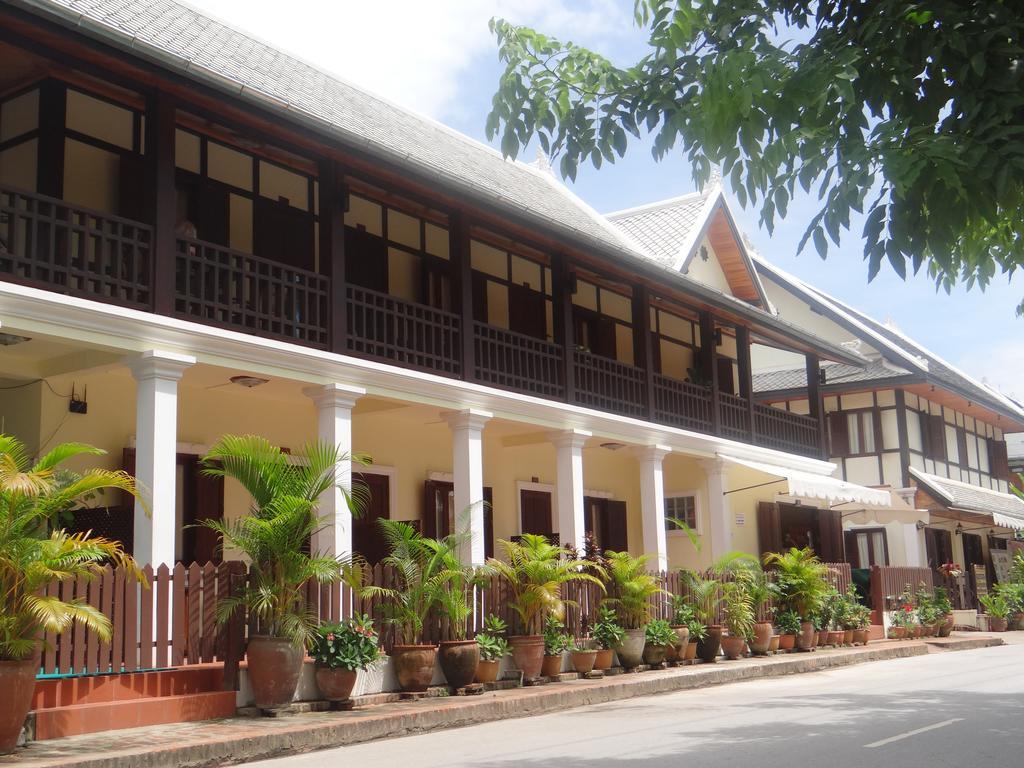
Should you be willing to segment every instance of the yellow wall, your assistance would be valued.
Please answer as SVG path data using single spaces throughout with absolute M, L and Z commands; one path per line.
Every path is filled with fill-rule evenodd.
M 0 396 L 0 433 L 14 436 L 22 442 L 31 455 L 37 454 L 39 448 L 40 432 L 40 409 L 44 386 L 40 381 L 17 388 L 4 390 Z M 15 382 L 0 382 L 0 386 L 18 386 Z

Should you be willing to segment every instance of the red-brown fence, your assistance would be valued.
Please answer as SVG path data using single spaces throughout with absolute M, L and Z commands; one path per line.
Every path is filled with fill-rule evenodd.
M 873 566 L 870 575 L 870 592 L 872 608 L 879 611 L 891 610 L 895 606 L 899 596 L 909 587 L 912 593 L 916 592 L 922 583 L 928 592 L 933 592 L 933 573 L 930 568 L 891 566 Z
M 66 600 L 83 600 L 111 619 L 112 635 L 107 642 L 77 622 L 67 632 L 46 634 L 41 666 L 43 674 L 100 674 L 138 671 L 213 662 L 225 662 L 225 685 L 233 688 L 247 635 L 257 632 L 258 627 L 237 615 L 221 626 L 217 621 L 218 602 L 244 587 L 248 568 L 238 561 L 218 564 L 161 566 L 155 571 L 147 565 L 141 584 L 121 569 L 105 568 L 97 579 L 54 582 L 45 593 Z M 394 643 L 394 630 L 383 623 L 383 604 L 379 597 L 363 597 L 346 585 L 309 583 L 305 588 L 306 604 L 321 622 L 337 621 L 363 612 L 374 619 L 386 650 Z M 493 614 L 516 626 L 506 583 L 496 576 L 476 592 L 465 632 L 469 638 L 481 629 L 487 616 Z M 596 584 L 578 581 L 564 586 L 566 629 L 575 636 L 582 635 L 593 620 L 604 594 Z M 659 574 L 666 593 L 652 597 L 652 615 L 657 618 L 671 619 L 671 595 L 689 595 L 679 570 Z M 450 636 L 448 620 L 436 614 L 429 619 L 423 633 L 427 642 L 437 642 Z M 849 564 L 829 564 L 830 581 L 841 591 L 851 582 Z M 390 569 L 377 564 L 369 575 L 372 584 L 388 587 L 396 585 L 395 575 Z

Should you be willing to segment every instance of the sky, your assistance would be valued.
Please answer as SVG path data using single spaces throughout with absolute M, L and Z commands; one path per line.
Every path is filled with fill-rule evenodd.
M 488 19 L 498 16 L 598 50 L 621 65 L 642 55 L 644 37 L 633 25 L 631 0 L 392 0 L 377 3 L 331 2 L 324 0 L 191 0 L 192 5 L 342 78 L 446 124 L 477 140 L 485 141 L 484 124 L 501 70 L 496 44 L 488 29 Z M 787 219 L 777 224 L 772 236 L 759 227 L 757 210 L 742 208 L 733 196 L 732 205 L 740 226 L 760 253 L 781 268 L 882 321 L 889 321 L 940 357 L 1013 396 L 1024 399 L 1024 319 L 1017 319 L 1015 309 L 1024 294 L 1024 275 L 1012 282 L 998 278 L 986 291 L 955 289 L 950 296 L 937 290 L 924 274 L 903 281 L 887 267 L 868 285 L 858 222 L 823 262 L 811 246 L 798 256 L 797 247 L 807 222 L 817 210 L 814 198 L 798 197 L 790 204 Z M 695 189 L 690 167 L 681 154 L 655 163 L 645 142 L 634 142 L 623 160 L 599 170 L 583 167 L 571 189 L 600 212 L 610 212 L 680 195 Z

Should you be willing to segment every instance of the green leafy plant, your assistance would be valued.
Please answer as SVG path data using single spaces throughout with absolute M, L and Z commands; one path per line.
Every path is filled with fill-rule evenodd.
M 40 645 L 42 632 L 64 632 L 76 621 L 105 641 L 111 638 L 111 626 L 108 617 L 82 599 L 66 600 L 44 594 L 47 586 L 56 580 L 95 579 L 107 562 L 123 569 L 131 577 L 140 578 L 141 574 L 132 558 L 125 554 L 120 543 L 86 533 L 70 534 L 61 529 L 52 529 L 52 523 L 63 513 L 75 507 L 84 496 L 106 489 L 137 493 L 134 479 L 125 473 L 94 469 L 79 474 L 60 469 L 63 463 L 73 457 L 102 455 L 104 451 L 84 444 L 70 443 L 59 445 L 37 461 L 31 461 L 23 444 L 11 435 L 0 435 L 0 614 L 0 661 L 20 661 L 30 657 Z
M 370 617 L 365 614 L 354 616 L 339 623 L 324 623 L 319 626 L 314 635 L 309 649 L 310 655 L 318 666 L 334 669 L 344 669 L 350 671 L 365 669 L 381 657 L 378 642 L 378 637 Z
M 777 574 L 777 583 L 782 603 L 790 610 L 794 611 L 804 620 L 809 620 L 818 607 L 828 588 L 827 569 L 810 548 L 799 549 L 791 548 L 785 553 L 767 553 L 764 558 L 765 565 L 774 568 Z
M 756 615 L 749 585 L 750 581 L 749 577 L 739 574 L 734 580 L 726 582 L 722 585 L 724 616 L 724 623 L 730 635 L 748 640 L 753 637 Z
M 548 615 L 561 616 L 563 611 L 562 585 L 578 581 L 588 581 L 604 588 L 603 583 L 591 571 L 595 567 L 592 562 L 571 557 L 564 548 L 552 544 L 542 535 L 524 534 L 519 541 L 499 540 L 498 544 L 505 556 L 504 560 L 493 558 L 488 561 L 489 567 L 505 581 L 509 590 L 509 604 L 515 613 L 521 631 L 526 634 L 539 634 Z
M 507 623 L 491 613 L 485 620 L 482 630 L 478 632 L 475 638 L 480 651 L 480 658 L 485 661 L 498 661 L 509 653 L 509 643 L 505 636 L 507 629 Z
M 715 578 L 706 578 L 696 571 L 682 570 L 682 579 L 688 594 L 695 616 L 705 627 L 717 624 L 717 613 L 718 607 L 721 602 L 721 586 Z
M 572 642 L 571 636 L 566 632 L 564 623 L 559 619 L 550 615 L 546 618 L 543 634 L 545 650 L 545 655 L 560 655 L 569 648 Z
M 861 613 L 860 609 L 863 607 L 860 602 L 855 587 L 850 583 L 845 594 L 841 596 L 842 600 L 842 615 L 840 619 L 840 626 L 844 629 L 856 629 L 860 628 L 859 623 L 861 619 Z
M 1008 581 L 996 584 L 994 588 L 995 593 L 1005 600 L 1010 610 L 1010 614 L 1024 613 L 1024 583 Z
M 953 607 L 948 591 L 945 587 L 939 586 L 934 588 L 934 595 L 933 600 L 936 609 L 941 616 L 945 616 L 952 613 Z
M 209 476 L 233 478 L 251 495 L 250 513 L 236 520 L 203 520 L 202 525 L 220 534 L 225 546 L 239 551 L 250 561 L 249 582 L 241 593 L 218 602 L 218 619 L 223 623 L 241 607 L 247 607 L 250 619 L 258 620 L 267 635 L 291 639 L 296 645 L 308 645 L 316 630 L 317 616 L 305 608 L 304 584 L 311 579 L 323 583 L 341 580 L 358 589 L 363 586 L 364 572 L 362 560 L 347 560 L 303 551 L 311 538 L 324 524 L 317 514 L 320 496 L 332 488 L 338 489 L 354 514 L 361 513 L 359 492 L 350 492 L 336 480 L 337 465 L 349 457 L 328 442 L 307 443 L 297 454 L 288 454 L 261 437 L 227 435 L 218 440 L 203 460 L 204 472 Z
M 985 609 L 985 612 L 990 616 L 997 619 L 1005 619 L 1009 617 L 1010 613 L 1010 607 L 1005 598 L 998 594 L 980 595 L 979 601 Z
M 796 635 L 800 633 L 801 616 L 796 612 L 789 610 L 779 612 L 776 622 L 780 634 Z
M 625 631 L 618 622 L 616 612 L 609 606 L 602 604 L 598 610 L 598 617 L 593 626 L 591 634 L 599 648 L 607 650 L 618 648 L 626 637 Z
M 645 625 L 645 642 L 650 645 L 655 646 L 674 646 L 678 639 L 678 637 L 667 621 L 662 619 L 652 619 Z
M 605 555 L 607 560 L 607 589 L 609 596 L 606 601 L 614 606 L 621 625 L 626 629 L 641 629 L 650 619 L 651 597 L 665 592 L 656 575 L 647 570 L 647 565 L 654 556 L 647 554 L 635 557 L 626 552 L 607 551 Z

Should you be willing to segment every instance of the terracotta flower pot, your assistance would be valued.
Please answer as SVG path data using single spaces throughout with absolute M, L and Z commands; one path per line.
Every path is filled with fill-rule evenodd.
M 522 671 L 524 679 L 530 680 L 538 678 L 541 674 L 544 654 L 544 640 L 542 635 L 526 635 L 524 636 L 511 636 L 509 640 L 513 662 L 516 668 Z
M 792 634 L 783 634 L 779 636 L 779 650 L 784 651 L 790 651 L 795 647 L 796 635 Z
M 357 671 L 340 668 L 333 669 L 327 667 L 317 666 L 315 672 L 315 678 L 317 686 L 323 698 L 329 701 L 345 701 L 351 698 L 351 694 L 357 680 Z
M 769 652 L 774 653 L 778 652 L 780 647 L 780 642 L 781 636 L 773 634 L 770 640 L 769 647 Z
M 23 661 L 0 661 L 0 689 L 6 693 L 0 698 L 0 754 L 10 753 L 15 750 L 20 733 L 30 708 L 35 685 L 35 678 L 40 666 L 38 660 L 34 657 Z
M 575 650 L 570 652 L 572 666 L 575 672 L 580 675 L 585 675 L 589 673 L 594 669 L 596 658 L 600 652 L 596 650 Z
M 305 653 L 303 646 L 294 644 L 290 639 L 257 635 L 250 638 L 247 647 L 246 656 L 248 664 L 248 674 L 256 706 L 261 709 L 272 710 L 287 706 L 292 702 L 299 680 Z
M 666 660 L 673 661 L 683 659 L 685 651 L 689 638 L 689 629 L 684 625 L 670 625 L 677 637 L 677 641 L 674 645 L 670 647 L 666 655 Z
M 944 620 L 939 629 L 939 637 L 949 637 L 954 627 L 955 622 L 953 614 L 952 613 L 944 615 Z
M 865 628 L 866 629 L 859 629 L 853 630 L 853 643 L 856 645 L 866 646 L 869 641 L 869 630 Z
M 642 654 L 643 663 L 653 666 L 663 664 L 666 658 L 667 650 L 673 646 L 659 645 L 653 645 L 646 642 Z
M 801 630 L 796 639 L 796 644 L 799 649 L 804 650 L 808 650 L 813 647 L 816 636 L 816 631 L 812 622 L 806 621 L 801 623 Z
M 501 660 L 480 660 L 477 666 L 475 678 L 475 682 L 480 683 L 493 683 L 497 680 L 500 670 Z
M 475 640 L 465 640 L 461 641 L 449 641 L 441 642 L 438 655 L 440 665 L 450 688 L 456 690 L 463 688 L 474 681 L 479 660 L 479 647 Z
M 644 628 L 626 630 L 626 636 L 621 645 L 616 650 L 621 664 L 624 668 L 629 669 L 636 667 L 642 662 L 645 642 Z
M 843 642 L 844 638 L 844 632 L 841 630 L 833 630 L 829 632 L 829 644 L 835 646 L 841 646 Z
M 706 638 L 698 643 L 698 656 L 706 663 L 714 663 L 717 659 L 723 633 L 723 627 L 720 625 L 709 625 L 707 628 L 707 634 Z
M 555 677 L 561 674 L 563 658 L 561 654 L 551 655 L 544 654 L 542 662 L 541 677 Z
M 902 640 L 907 638 L 907 634 L 908 628 L 906 627 L 895 627 L 896 639 Z
M 828 644 L 828 630 L 822 629 L 817 632 L 817 641 L 819 646 L 824 646 Z
M 847 646 L 852 646 L 854 642 L 854 629 L 845 629 L 843 635 L 843 644 Z
M 990 631 L 997 632 L 1002 632 L 1007 631 L 1008 622 L 1006 618 L 997 618 L 989 615 L 988 622 Z
M 1024 629 L 1024 613 L 1018 612 L 1011 615 L 1010 628 L 1016 630 L 1020 630 Z M 948 619 L 952 620 L 952 614 L 948 614 Z
M 738 660 L 743 654 L 745 643 L 745 639 L 740 636 L 725 635 L 721 637 L 721 647 L 724 654 L 728 660 Z
M 594 669 L 601 670 L 607 670 L 611 668 L 614 660 L 614 649 L 598 649 L 595 658 Z
M 770 622 L 758 622 L 755 626 L 754 638 L 750 642 L 751 652 L 756 655 L 766 655 L 770 649 L 771 640 L 773 635 L 773 629 Z
M 691 661 L 695 660 L 697 656 L 698 644 L 697 640 L 688 641 L 684 652 L 683 659 L 687 661 Z
M 395 645 L 392 649 L 391 656 L 399 684 L 402 690 L 408 692 L 422 692 L 427 690 L 433 678 L 434 666 L 437 655 L 437 647 L 432 645 Z

